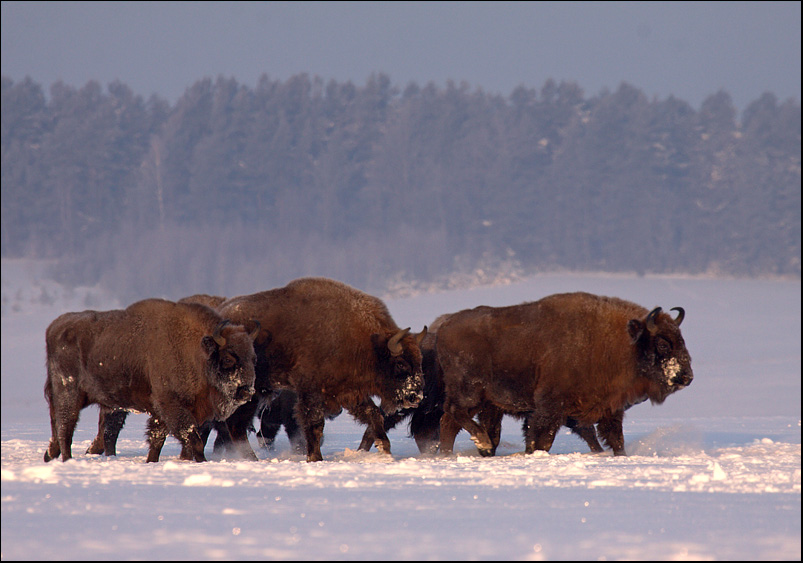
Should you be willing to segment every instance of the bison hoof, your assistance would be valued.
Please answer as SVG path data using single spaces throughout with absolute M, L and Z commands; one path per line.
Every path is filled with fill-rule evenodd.
M 494 453 L 493 449 L 483 448 L 478 448 L 479 454 L 483 457 L 493 457 Z
M 471 438 L 482 455 L 487 456 L 487 454 L 481 453 L 484 451 L 491 452 L 490 456 L 492 454 L 493 446 L 488 439 L 488 441 L 472 436 Z

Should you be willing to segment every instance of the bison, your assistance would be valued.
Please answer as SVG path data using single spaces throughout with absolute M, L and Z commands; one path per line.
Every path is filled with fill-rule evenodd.
M 425 382 L 424 397 L 418 406 L 399 411 L 385 418 L 385 431 L 391 430 L 405 418 L 409 418 L 409 430 L 417 445 L 420 452 L 425 454 L 450 453 L 453 449 L 455 439 L 462 427 L 450 423 L 447 431 L 442 438 L 440 432 L 444 396 L 443 387 L 443 373 L 438 362 L 435 347 L 438 329 L 451 314 L 440 315 L 430 326 L 427 333 L 421 344 L 423 370 Z M 478 410 L 479 423 L 487 430 L 492 443 L 491 455 L 495 455 L 501 436 L 501 423 L 504 412 L 491 403 L 485 403 Z M 603 448 L 598 441 L 593 427 L 580 427 L 575 420 L 569 419 L 565 425 L 587 443 L 592 452 L 602 452 Z M 369 451 L 374 440 L 369 428 L 365 432 L 359 449 Z M 519 418 L 524 418 L 524 428 L 526 433 L 526 413 L 507 413 Z
M 100 405 L 98 428 L 98 433 L 86 452 L 88 454 L 102 454 L 108 456 L 116 455 L 116 445 L 119 434 L 123 427 L 127 418 L 128 411 L 124 409 L 109 409 Z M 205 305 L 214 309 L 226 299 L 225 297 L 206 294 L 196 294 L 178 300 L 178 303 L 197 303 Z M 216 429 L 220 435 L 228 434 L 225 428 L 225 422 L 210 420 L 203 424 L 199 430 L 204 445 L 212 429 Z M 225 437 L 219 440 L 225 443 Z
M 124 310 L 67 313 L 54 320 L 46 331 L 47 371 L 45 394 L 50 409 L 52 438 L 43 459 L 49 461 L 61 455 L 63 460 L 71 458 L 72 437 L 81 410 L 91 404 L 100 404 L 102 416 L 117 409 L 150 412 L 149 431 L 150 450 L 146 461 L 156 462 L 168 432 L 182 443 L 182 459 L 205 461 L 202 442 L 198 430 L 204 422 L 213 418 L 223 420 L 254 394 L 255 358 L 253 343 L 256 333 L 249 334 L 243 326 L 230 323 L 207 306 L 191 303 L 176 303 L 160 299 L 148 299 L 133 304 Z
M 101 406 L 98 416 L 98 433 L 85 453 L 90 454 L 117 455 L 117 440 L 128 416 L 128 411 L 124 409 L 111 409 Z M 216 420 L 212 419 L 205 422 L 199 429 L 201 439 L 205 445 L 212 430 L 216 430 L 218 435 L 215 441 L 215 451 L 224 446 L 230 439 L 225 421 Z M 178 300 L 178 303 L 198 303 L 214 309 L 227 299 L 218 295 L 210 295 L 206 293 L 197 293 Z M 188 452 L 184 452 L 185 457 Z
M 469 432 L 481 455 L 492 455 L 496 446 L 486 427 L 471 418 L 480 411 L 492 407 L 504 413 L 525 415 L 525 444 L 527 453 L 549 450 L 561 425 L 579 428 L 587 435 L 595 423 L 600 437 L 615 455 L 625 455 L 622 425 L 625 409 L 648 399 L 659 405 L 671 394 L 689 385 L 693 378 L 690 355 L 679 329 L 686 312 L 677 306 L 678 316 L 673 318 L 659 307 L 651 311 L 625 300 L 578 292 L 553 295 L 534 302 L 505 307 L 482 306 L 453 314 L 439 329 L 436 344 L 437 357 L 443 372 L 444 402 L 440 430 L 442 445 L 450 440 L 462 428 Z
M 301 454 L 305 449 L 304 440 L 294 415 L 296 396 L 291 390 L 271 393 L 266 372 L 261 369 L 261 375 L 255 383 L 255 393 L 251 400 L 237 408 L 230 418 L 230 423 L 241 438 L 238 442 L 233 441 L 227 421 L 209 420 L 198 429 L 204 445 L 213 429 L 216 433 L 213 451 L 217 453 L 227 452 L 253 460 L 257 459 L 244 434 L 253 429 L 252 416 L 256 415 L 260 422 L 260 430 L 256 432 L 259 445 L 273 450 L 273 443 L 280 427 L 284 425 L 293 450 Z M 121 409 L 108 409 L 101 407 L 99 415 L 98 434 L 88 449 L 87 454 L 116 455 L 116 444 L 119 433 L 124 425 L 128 412 Z M 197 294 L 180 299 L 178 303 L 200 303 L 216 309 L 226 301 L 227 297 L 205 294 Z
M 261 324 L 261 334 L 254 344 L 258 354 L 257 381 L 267 381 L 271 389 L 290 389 L 298 396 L 294 413 L 305 437 L 308 462 L 323 460 L 320 449 L 325 417 L 344 408 L 356 419 L 371 428 L 379 451 L 390 453 L 390 444 L 383 426 L 385 416 L 370 398 L 378 395 L 386 412 L 392 413 L 401 408 L 413 406 L 421 400 L 423 387 L 422 358 L 419 344 L 427 329 L 416 335 L 410 334 L 410 329 L 399 329 L 382 300 L 340 282 L 325 278 L 303 278 L 291 282 L 284 287 L 230 299 L 217 308 L 221 314 L 232 321 L 248 325 L 254 319 Z M 236 424 L 229 420 L 232 437 L 245 450 L 247 425 L 253 418 L 254 410 Z

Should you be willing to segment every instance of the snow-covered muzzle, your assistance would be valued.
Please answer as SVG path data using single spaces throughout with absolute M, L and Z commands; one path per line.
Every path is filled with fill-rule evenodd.
M 671 388 L 675 387 L 679 390 L 689 385 L 693 379 L 693 374 L 690 368 L 686 370 L 676 356 L 661 361 L 661 366 L 667 387 Z
M 215 403 L 216 418 L 220 420 L 224 420 L 230 416 L 238 407 L 251 399 L 255 392 L 253 383 L 254 379 L 253 372 L 243 368 L 238 368 L 228 374 L 224 373 L 219 373 L 219 379 L 217 379 L 215 386 L 218 391 Z
M 423 398 L 424 381 L 423 372 L 418 372 L 413 376 L 406 379 L 403 385 L 398 392 L 397 398 L 400 408 L 412 408 L 417 406 Z

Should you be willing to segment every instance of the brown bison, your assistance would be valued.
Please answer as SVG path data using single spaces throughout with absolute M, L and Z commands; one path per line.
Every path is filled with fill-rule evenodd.
M 64 314 L 51 323 L 46 332 L 47 372 L 45 395 L 50 408 L 52 437 L 44 459 L 48 461 L 62 455 L 63 461 L 70 458 L 73 433 L 82 409 L 91 404 L 98 404 L 108 412 L 117 409 L 137 410 L 150 413 L 148 462 L 157 461 L 166 436 L 169 432 L 182 443 L 182 458 L 204 461 L 203 444 L 198 432 L 200 425 L 213 418 L 223 420 L 253 395 L 255 356 L 253 338 L 242 326 L 231 324 L 210 308 L 200 304 L 176 303 L 159 299 L 149 299 L 132 304 L 127 309 L 102 312 L 92 311 Z
M 409 329 L 399 329 L 381 300 L 337 281 L 324 278 L 302 278 L 289 283 L 285 287 L 230 299 L 217 308 L 224 317 L 249 326 L 253 319 L 260 323 L 262 331 L 254 346 L 258 354 L 257 380 L 268 379 L 271 388 L 292 390 L 298 395 L 294 413 L 306 440 L 308 462 L 322 460 L 320 448 L 325 417 L 345 408 L 353 417 L 371 428 L 379 450 L 390 453 L 390 443 L 383 427 L 383 413 L 372 401 L 371 396 L 379 396 L 386 413 L 417 404 L 422 397 L 423 381 L 419 343 L 427 331 L 412 336 Z M 245 423 L 252 420 L 253 412 L 237 424 L 228 423 L 232 438 L 247 448 Z
M 425 454 L 448 453 L 452 451 L 455 439 L 461 428 L 450 417 L 446 433 L 441 438 L 440 431 L 444 397 L 443 386 L 443 373 L 438 362 L 435 347 L 438 329 L 451 314 L 440 315 L 430 326 L 421 344 L 423 370 L 425 382 L 424 397 L 417 407 L 402 410 L 385 418 L 385 431 L 392 429 L 404 419 L 409 417 L 409 432 L 416 442 L 420 452 Z M 492 443 L 491 455 L 495 455 L 501 436 L 501 425 L 504 412 L 491 403 L 484 403 L 478 410 L 477 417 L 481 426 L 487 430 Z M 566 426 L 587 443 L 592 452 L 602 452 L 603 448 L 598 441 L 593 427 L 581 427 L 573 419 L 567 419 Z M 369 451 L 373 442 L 371 431 L 366 429 L 359 449 Z M 507 413 L 519 418 L 525 418 L 524 425 L 526 434 L 526 413 Z
M 261 446 L 273 450 L 273 443 L 280 427 L 284 425 L 293 450 L 299 453 L 305 450 L 304 439 L 294 416 L 295 394 L 291 391 L 272 392 L 267 378 L 267 371 L 258 369 L 260 375 L 255 383 L 255 392 L 251 399 L 237 408 L 227 421 L 209 420 L 199 428 L 201 439 L 205 445 L 213 429 L 216 433 L 213 450 L 217 454 L 232 454 L 256 461 L 257 458 L 247 441 L 246 433 L 253 428 L 253 417 L 256 415 L 260 422 L 260 429 L 257 433 L 257 438 Z M 88 449 L 87 454 L 116 455 L 116 443 L 128 414 L 126 410 L 101 407 L 99 415 L 98 434 Z M 225 297 L 206 294 L 196 294 L 180 299 L 178 303 L 200 303 L 216 309 L 226 301 Z M 233 427 L 240 439 L 234 442 L 228 426 Z
M 442 446 L 451 443 L 460 428 L 467 429 L 482 455 L 492 455 L 496 443 L 484 426 L 471 418 L 480 411 L 492 407 L 500 411 L 489 416 L 496 421 L 499 413 L 526 414 L 525 431 L 526 452 L 548 451 L 561 424 L 577 428 L 588 436 L 591 426 L 597 423 L 597 433 L 616 455 L 625 455 L 622 421 L 626 408 L 645 400 L 660 404 L 671 394 L 689 385 L 693 378 L 691 359 L 679 328 L 685 314 L 681 307 L 674 319 L 657 307 L 651 311 L 627 301 L 579 292 L 549 296 L 535 302 L 505 307 L 479 307 L 454 314 L 439 328 L 436 345 L 437 357 L 443 372 L 444 398 L 440 432 Z
M 98 433 L 86 452 L 88 454 L 102 454 L 108 456 L 116 455 L 116 445 L 119 434 L 123 428 L 129 412 L 124 409 L 109 409 L 101 405 L 99 414 Z M 178 303 L 197 303 L 205 305 L 214 309 L 226 299 L 225 297 L 206 294 L 196 294 L 178 300 Z M 225 432 L 225 422 L 210 420 L 203 424 L 199 430 L 204 444 L 205 444 L 209 434 L 214 427 L 220 434 Z M 224 437 L 221 441 L 226 441 Z M 184 452 L 185 457 L 188 452 Z

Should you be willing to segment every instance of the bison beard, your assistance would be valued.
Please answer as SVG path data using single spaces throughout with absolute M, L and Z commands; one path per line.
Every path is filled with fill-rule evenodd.
M 377 447 L 389 454 L 390 444 L 384 429 L 384 414 L 372 401 L 371 396 L 378 396 L 388 413 L 417 404 L 422 397 L 423 381 L 419 343 L 427 331 L 414 335 L 398 327 L 381 300 L 336 281 L 323 278 L 303 278 L 290 283 L 285 287 L 230 299 L 217 309 L 225 317 L 249 327 L 252 319 L 261 323 L 262 331 L 255 344 L 258 356 L 257 383 L 264 382 L 269 389 L 288 389 L 296 394 L 295 416 L 302 430 L 306 442 L 308 462 L 322 460 L 320 448 L 326 415 L 346 409 L 353 417 L 369 427 Z M 245 451 L 247 426 L 230 422 L 232 439 Z M 247 417 L 249 424 L 257 408 L 253 404 Z
M 151 413 L 149 432 L 151 443 L 148 461 L 157 461 L 166 436 L 169 432 L 182 442 L 182 458 L 204 461 L 203 446 L 198 430 L 205 421 L 214 418 L 225 418 L 253 394 L 255 353 L 253 347 L 254 334 L 248 334 L 244 327 L 230 324 L 208 307 L 197 304 L 180 304 L 158 299 L 149 299 L 134 304 L 122 311 L 68 313 L 59 317 L 48 327 L 46 335 L 48 376 L 45 386 L 45 395 L 50 408 L 52 437 L 44 459 L 48 461 L 61 455 L 64 460 L 71 458 L 72 436 L 81 410 L 90 404 L 100 404 L 102 419 L 110 415 L 120 427 L 124 419 L 120 410 L 137 410 Z M 103 447 L 114 450 L 110 442 Z
M 443 371 L 444 401 L 440 432 L 441 444 L 449 446 L 460 429 L 467 429 L 482 455 L 492 455 L 498 442 L 495 425 L 503 413 L 526 416 L 524 425 L 526 452 L 549 451 L 560 425 L 568 425 L 595 450 L 591 429 L 596 423 L 598 434 L 615 455 L 625 455 L 622 422 L 626 408 L 648 399 L 660 404 L 671 394 L 689 385 L 693 378 L 691 359 L 679 329 L 685 313 L 680 307 L 675 320 L 659 308 L 650 311 L 627 301 L 579 292 L 549 296 L 536 302 L 508 307 L 479 307 L 453 314 L 439 329 L 436 346 L 437 357 Z M 477 413 L 486 413 L 479 423 L 472 419 Z

